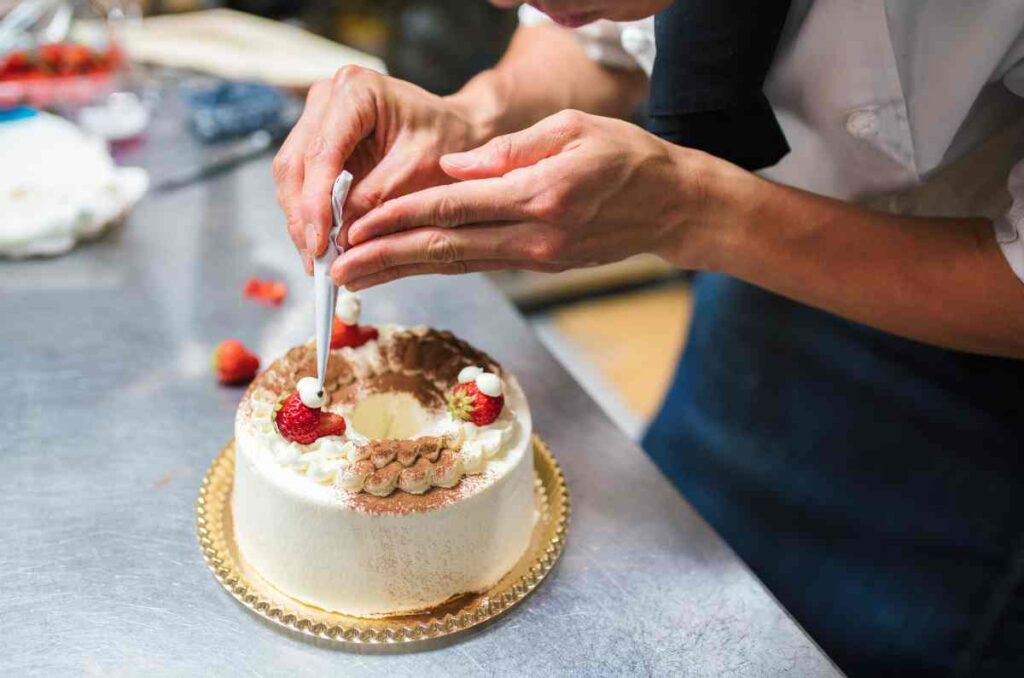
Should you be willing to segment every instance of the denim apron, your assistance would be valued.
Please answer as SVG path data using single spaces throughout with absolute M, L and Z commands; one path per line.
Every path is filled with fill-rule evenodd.
M 694 283 L 695 306 L 688 342 L 662 410 L 647 433 L 643 444 L 650 456 L 816 641 L 851 676 L 965 675 L 1024 676 L 1024 362 L 948 351 L 893 336 L 799 304 L 720 274 L 701 274 Z
M 1024 677 L 1024 362 L 965 354 L 902 339 L 799 304 L 722 275 L 703 274 L 694 282 L 694 312 L 688 342 L 665 402 L 643 441 L 650 456 L 841 668 L 853 676 L 976 675 Z M 649 129 L 668 141 L 705 150 L 752 170 L 773 164 L 790 148 L 761 89 L 785 19 L 795 31 L 813 5 L 777 0 L 728 2 L 676 2 L 655 19 L 657 54 L 652 75 Z M 1024 156 L 1024 121 L 1004 99 L 1010 95 L 996 82 L 977 97 L 978 111 L 1005 112 L 1006 129 L 898 193 L 857 197 L 871 207 L 904 214 L 996 216 L 1006 210 L 1008 169 Z M 885 27 L 885 10 L 858 5 L 849 16 Z M 851 163 L 873 160 L 871 149 L 852 145 Z M 813 156 L 796 165 L 795 184 L 812 173 Z M 800 83 L 793 74 L 774 85 L 777 93 Z M 800 103 L 790 102 L 788 116 L 799 115 Z M 897 68 L 881 54 L 877 64 Z M 843 111 L 843 97 L 836 97 L 836 112 Z M 797 137 L 805 156 L 808 141 Z

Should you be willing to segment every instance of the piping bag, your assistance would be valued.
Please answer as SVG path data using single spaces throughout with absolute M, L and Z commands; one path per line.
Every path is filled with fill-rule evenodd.
M 330 268 L 343 249 L 338 243 L 342 222 L 342 210 L 354 177 L 347 171 L 343 170 L 336 179 L 332 187 L 331 198 L 333 221 L 329 234 L 326 250 L 321 256 L 315 258 L 313 263 L 314 275 L 316 361 L 317 367 L 317 389 L 318 397 L 323 398 L 325 382 L 338 289 L 329 275 Z

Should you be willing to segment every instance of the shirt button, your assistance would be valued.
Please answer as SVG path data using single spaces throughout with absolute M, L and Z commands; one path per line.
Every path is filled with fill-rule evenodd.
M 620 41 L 624 50 L 633 55 L 642 54 L 651 49 L 652 45 L 652 36 L 641 28 L 636 26 L 628 26 L 623 29 L 621 33 Z
M 868 110 L 858 110 L 853 112 L 847 117 L 846 124 L 846 128 L 849 134 L 857 138 L 863 139 L 875 136 L 878 132 L 880 127 L 880 122 L 879 117 L 874 111 Z

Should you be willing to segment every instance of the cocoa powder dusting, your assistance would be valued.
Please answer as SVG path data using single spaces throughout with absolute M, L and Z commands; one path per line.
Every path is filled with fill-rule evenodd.
M 395 492 L 390 495 L 381 497 L 364 492 L 348 492 L 338 489 L 340 497 L 349 508 L 372 515 L 405 515 L 411 513 L 424 513 L 436 510 L 472 496 L 489 484 L 492 475 L 488 472 L 483 474 L 464 476 L 456 486 L 450 488 L 434 487 L 422 494 L 417 495 L 404 492 Z
M 371 393 L 398 392 L 411 394 L 429 412 L 439 413 L 445 408 L 445 392 L 452 387 L 459 371 L 466 366 L 475 365 L 501 375 L 501 366 L 489 356 L 455 337 L 451 332 L 425 328 L 398 330 L 375 344 L 385 368 L 381 373 L 360 378 L 356 376 L 353 366 L 340 351 L 332 351 L 325 382 L 329 397 L 329 409 L 352 404 Z M 458 480 L 453 473 L 456 453 L 446 448 L 444 438 L 434 436 L 408 440 L 378 440 L 369 442 L 369 458 L 356 462 L 353 468 L 367 472 L 366 484 L 382 490 L 399 482 L 400 474 L 408 471 L 404 484 L 413 487 L 421 485 L 426 474 L 456 483 L 451 487 L 434 487 L 419 495 L 400 491 L 384 496 L 339 490 L 352 508 L 372 514 L 400 514 L 433 510 L 471 495 L 486 483 L 487 474 L 465 476 Z M 251 412 L 250 396 L 257 389 L 264 389 L 278 397 L 293 392 L 299 378 L 315 375 L 315 347 L 312 342 L 293 348 L 273 363 L 250 384 L 240 405 L 242 413 Z

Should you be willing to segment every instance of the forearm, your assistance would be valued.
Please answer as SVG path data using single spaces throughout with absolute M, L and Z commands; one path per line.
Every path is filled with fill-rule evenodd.
M 774 184 L 727 165 L 712 163 L 705 194 L 711 219 L 705 225 L 708 235 L 701 266 L 737 277 L 785 296 L 889 332 L 936 345 L 973 352 L 1024 358 L 1024 284 L 1013 274 L 997 246 L 989 220 L 981 218 L 956 219 L 894 216 Z
M 554 25 L 521 26 L 516 32 L 505 55 L 495 67 L 475 77 L 448 99 L 465 110 L 478 129 L 480 144 L 494 136 L 519 131 L 556 112 L 570 108 L 613 117 L 625 117 L 634 109 L 646 91 L 647 79 L 640 71 L 629 71 L 606 68 L 590 59 L 569 31 Z

